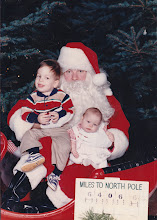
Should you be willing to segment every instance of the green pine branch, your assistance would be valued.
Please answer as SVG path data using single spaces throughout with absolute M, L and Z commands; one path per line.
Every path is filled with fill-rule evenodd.
M 20 20 L 17 20 L 10 22 L 9 26 L 7 26 L 4 24 L 3 23 L 1 31 L 2 35 L 5 35 L 5 33 L 16 31 L 18 29 L 23 27 L 30 26 L 37 24 L 41 25 L 46 25 L 48 20 L 49 15 L 52 14 L 53 10 L 56 6 L 65 5 L 67 4 L 64 2 L 58 2 L 60 1 L 53 2 L 49 4 L 48 1 L 46 1 L 41 5 L 41 9 L 39 10 L 38 8 L 37 11 L 34 13 L 32 13 Z
M 101 214 L 95 213 L 91 210 L 87 211 L 84 215 L 85 216 L 80 219 L 85 220 L 115 220 L 117 219 L 113 218 L 113 216 L 109 214 L 104 213 L 104 212 Z
M 151 1 L 153 0 L 146 0 L 148 1 L 142 0 L 131 0 L 133 1 L 127 0 L 129 1 L 124 1 L 124 3 L 120 3 L 113 5 L 109 6 L 112 8 L 124 8 L 122 9 L 127 8 L 136 9 L 140 9 L 143 14 L 147 12 L 149 13 L 152 18 L 152 21 L 156 23 L 157 22 L 157 18 L 155 12 L 154 13 L 154 8 L 156 8 L 157 4 L 155 0 Z
M 39 31 L 44 32 L 47 27 L 49 22 L 51 21 L 51 17 L 58 6 L 65 6 L 66 4 L 65 2 L 55 1 L 57 2 L 48 3 L 48 1 L 46 1 L 42 4 L 40 9 L 36 9 L 36 12 L 32 13 L 20 20 L 15 20 L 11 22 L 10 22 L 8 26 L 5 25 L 7 24 L 2 24 L 1 33 L 1 47 L 2 45 L 1 50 L 2 53 L 0 58 L 7 58 L 16 59 L 19 57 L 24 56 L 26 53 L 28 57 L 29 57 L 35 54 L 39 55 L 40 57 L 39 47 L 40 49 L 41 44 L 39 45 L 38 41 L 38 37 L 41 33 Z M 44 39 L 44 34 L 43 37 Z
M 139 30 L 137 34 L 135 31 L 135 28 L 133 27 L 130 28 L 130 33 L 126 33 L 126 32 L 122 30 L 118 30 L 117 32 L 121 34 L 121 39 L 120 37 L 109 34 L 108 37 L 113 40 L 117 42 L 118 44 L 117 46 L 123 50 L 134 55 L 138 54 L 139 55 L 151 55 L 153 51 L 153 55 L 155 55 L 157 47 L 156 48 L 157 42 L 157 41 L 152 42 L 154 41 L 145 42 L 145 44 L 140 46 L 138 45 L 140 45 L 138 41 L 143 34 L 143 33 L 145 29 L 144 27 Z

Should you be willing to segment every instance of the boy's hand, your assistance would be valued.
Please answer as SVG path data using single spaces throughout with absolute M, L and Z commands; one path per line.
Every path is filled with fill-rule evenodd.
M 50 118 L 51 116 L 49 114 L 45 113 L 40 113 L 38 116 L 38 122 L 41 124 L 49 124 Z
M 57 112 L 53 111 L 54 112 L 49 112 L 49 114 L 51 117 L 51 119 L 52 123 L 56 123 L 59 119 L 59 114 Z

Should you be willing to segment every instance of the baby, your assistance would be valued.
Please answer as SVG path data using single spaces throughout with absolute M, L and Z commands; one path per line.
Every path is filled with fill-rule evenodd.
M 88 108 L 83 115 L 80 123 L 77 125 L 68 130 L 69 133 L 71 138 L 71 151 L 70 156 L 69 165 L 73 163 L 79 164 L 83 164 L 85 166 L 92 165 L 95 169 L 106 167 L 108 166 L 107 159 L 110 155 L 111 153 L 109 149 L 108 149 L 112 144 L 113 141 L 114 143 L 114 137 L 112 133 L 107 130 L 107 126 L 102 120 L 102 114 L 99 109 L 95 108 Z

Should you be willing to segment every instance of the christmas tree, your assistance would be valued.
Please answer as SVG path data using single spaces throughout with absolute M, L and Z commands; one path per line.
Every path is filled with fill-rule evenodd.
M 155 1 L 144 1 L 139 0 L 135 1 L 121 1 L 121 3 L 111 6 L 111 8 L 115 8 L 126 13 L 126 16 L 129 12 L 129 19 L 126 19 L 121 23 L 121 27 L 114 32 L 114 34 L 108 34 L 109 38 L 113 40 L 112 47 L 115 52 L 115 56 L 113 58 L 114 67 L 119 71 L 122 78 L 127 78 L 127 80 L 132 86 L 133 93 L 135 94 L 136 100 L 137 110 L 142 118 L 150 118 L 156 117 L 156 113 L 157 113 L 155 96 L 156 92 L 156 75 L 157 67 L 156 63 L 157 47 L 156 34 L 155 30 L 157 22 L 156 11 L 156 5 Z

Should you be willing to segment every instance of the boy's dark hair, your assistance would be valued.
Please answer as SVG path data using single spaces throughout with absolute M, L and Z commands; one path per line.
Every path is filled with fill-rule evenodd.
M 44 60 L 39 64 L 38 69 L 44 66 L 46 66 L 50 67 L 51 71 L 55 72 L 54 73 L 54 77 L 55 75 L 56 80 L 59 80 L 61 75 L 61 68 L 59 64 L 56 60 L 51 59 L 47 59 L 45 60 Z

